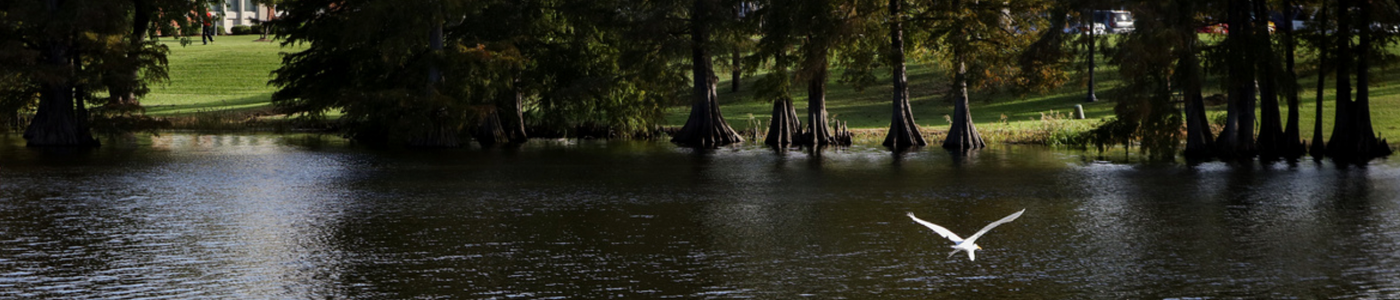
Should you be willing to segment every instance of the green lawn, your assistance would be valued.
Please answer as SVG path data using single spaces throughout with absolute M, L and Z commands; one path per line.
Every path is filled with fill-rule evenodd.
M 216 42 L 206 45 L 196 42 L 187 46 L 180 46 L 176 40 L 169 38 L 162 39 L 171 50 L 169 57 L 169 83 L 153 84 L 151 93 L 141 100 L 149 115 L 160 116 L 178 116 L 201 112 L 223 111 L 244 112 L 270 108 L 271 95 L 275 88 L 266 84 L 271 78 L 270 72 L 281 64 L 280 52 L 296 50 L 281 48 L 277 42 L 255 42 L 257 35 L 218 36 Z
M 278 43 L 255 42 L 256 35 L 221 36 L 215 44 L 203 45 L 198 42 L 182 47 L 172 39 L 166 39 L 170 48 L 170 83 L 153 85 L 151 94 L 142 100 L 149 114 L 157 116 L 186 116 L 202 112 L 254 112 L 270 108 L 270 95 L 276 89 L 266 84 L 271 73 L 281 63 L 278 53 L 297 50 L 281 48 Z M 1060 120 L 1058 124 L 1079 128 L 1088 128 L 1103 118 L 1112 116 L 1114 88 L 1121 84 L 1115 67 L 1100 65 L 1099 70 L 1099 102 L 1085 104 L 1083 79 L 1077 79 L 1064 87 L 1045 94 L 1017 95 L 1010 91 L 974 91 L 971 96 L 973 119 L 983 133 L 1011 132 L 1042 128 L 1041 114 L 1052 111 L 1068 115 L 1076 104 L 1083 104 L 1088 120 Z M 858 91 L 847 85 L 833 82 L 829 84 L 827 109 L 830 115 L 847 122 L 852 129 L 876 134 L 888 126 L 890 111 L 890 86 L 886 84 Z M 941 68 L 930 64 L 912 64 L 909 69 L 912 105 L 917 123 L 929 130 L 925 134 L 938 135 L 950 125 L 944 117 L 952 112 L 952 106 L 938 89 L 944 88 L 952 77 Z M 1383 136 L 1394 136 L 1400 129 L 1400 78 L 1392 68 L 1376 68 L 1372 90 L 1372 116 L 1375 129 Z M 740 93 L 729 92 L 729 78 L 723 78 L 719 86 L 723 114 L 730 125 L 740 130 L 749 129 L 749 124 L 766 122 L 771 112 L 771 101 L 753 98 L 751 92 L 752 77 L 745 77 Z M 1312 136 L 1316 75 L 1304 70 L 1300 82 L 1304 89 L 1302 93 L 1301 131 L 1304 139 Z M 682 126 L 688 114 L 688 103 L 669 108 L 663 124 L 667 126 Z M 805 90 L 798 88 L 794 95 L 799 115 L 805 116 L 806 99 Z M 1329 98 L 1324 105 L 1324 133 L 1330 133 L 1333 104 Z M 1218 83 L 1207 83 L 1207 95 L 1220 92 Z M 1223 115 L 1224 105 L 1212 108 L 1210 116 Z M 888 72 L 883 73 L 880 81 L 888 81 Z M 1329 77 L 1329 86 L 1333 84 L 1334 77 Z M 841 70 L 833 70 L 833 78 Z
M 1017 95 L 1010 91 L 973 91 L 970 96 L 973 119 L 980 131 L 1022 131 L 1041 127 L 1040 115 L 1051 111 L 1068 115 L 1076 104 L 1083 105 L 1087 119 L 1083 120 L 1056 120 L 1062 124 L 1077 128 L 1088 128 L 1113 115 L 1115 88 L 1123 84 L 1115 67 L 1100 64 L 1098 71 L 1098 102 L 1084 103 L 1086 93 L 1083 75 L 1071 75 L 1078 77 L 1062 88 L 1043 94 Z M 886 129 L 889 125 L 891 110 L 889 84 L 867 88 L 862 93 L 841 83 L 830 83 L 828 87 L 828 114 L 847 122 L 852 129 Z M 950 124 L 945 117 L 953 112 L 952 104 L 935 89 L 951 80 L 951 75 L 941 69 L 924 65 L 911 65 L 909 69 L 911 103 L 917 124 L 936 133 L 945 131 Z M 1370 88 L 1372 124 L 1380 137 L 1390 137 L 1400 133 L 1400 76 L 1393 67 L 1372 68 L 1373 81 Z M 749 129 L 750 117 L 758 119 L 760 125 L 765 123 L 771 113 L 771 101 L 753 99 L 750 91 L 730 92 L 728 76 L 719 82 L 721 110 L 729 124 L 739 130 Z M 1316 73 L 1300 65 L 1300 136 L 1307 141 L 1312 136 L 1316 103 Z M 1335 76 L 1328 75 L 1325 90 L 1323 136 L 1330 136 L 1333 116 Z M 683 126 L 689 106 L 670 108 L 666 121 L 667 126 Z M 799 116 L 805 119 L 806 107 L 805 89 L 793 95 Z M 1224 92 L 1216 80 L 1220 76 L 1210 76 L 1206 85 L 1205 96 Z M 1208 118 L 1223 119 L 1226 105 L 1208 107 Z M 1286 123 L 1287 101 L 1280 95 L 1280 114 Z M 750 84 L 753 78 L 745 77 L 743 83 Z M 889 81 L 887 72 L 879 80 Z

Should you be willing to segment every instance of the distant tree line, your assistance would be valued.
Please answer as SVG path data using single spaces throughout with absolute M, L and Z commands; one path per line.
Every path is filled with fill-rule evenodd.
M 891 130 L 885 144 L 897 148 L 926 145 L 909 107 L 905 41 L 922 55 L 948 64 L 954 83 L 954 125 L 943 147 L 965 151 L 985 146 L 972 121 L 968 105 L 968 88 L 1012 87 L 1024 82 L 1016 65 L 1018 54 L 1049 26 L 1044 16 L 1053 1 L 719 0 L 621 0 L 373 1 L 305 0 L 280 3 L 285 15 L 272 23 L 284 44 L 308 44 L 308 49 L 286 56 L 272 83 L 280 87 L 273 100 L 287 112 L 313 116 L 339 111 L 354 140 L 420 146 L 459 146 L 468 135 L 485 145 L 524 142 L 527 129 L 559 131 L 605 128 L 614 134 L 654 133 L 666 107 L 689 102 L 690 114 L 685 125 L 672 134 L 672 142 L 688 147 L 715 147 L 744 141 L 725 121 L 719 108 L 717 67 L 729 69 L 735 77 L 760 73 L 754 93 L 775 104 L 766 142 L 775 146 L 849 144 L 849 132 L 825 112 L 826 85 L 833 79 L 860 87 L 878 84 L 874 72 L 892 72 Z M 793 85 L 805 87 L 808 115 L 799 118 L 792 100 Z M 830 74 L 833 67 L 845 70 L 842 74 Z M 737 79 L 731 89 L 740 89 Z
M 1169 159 L 1180 152 L 1191 158 L 1247 159 L 1257 157 L 1268 159 L 1299 157 L 1309 153 L 1316 157 L 1329 156 L 1346 162 L 1361 162 L 1391 154 L 1386 141 L 1377 137 L 1370 120 L 1369 103 L 1370 72 L 1383 61 L 1394 60 L 1385 47 L 1395 42 L 1396 25 L 1400 25 L 1400 2 L 1368 0 L 1238 0 L 1216 1 L 1129 1 L 1097 3 L 1085 1 L 1090 8 L 1117 7 L 1137 13 L 1136 30 L 1122 37 L 1109 55 L 1127 83 L 1115 105 L 1116 118 L 1092 132 L 1100 144 L 1139 142 L 1142 150 L 1155 159 Z M 1311 51 L 1308 61 L 1317 77 L 1314 135 L 1308 141 L 1299 136 L 1300 96 L 1304 89 L 1299 83 L 1299 46 Z M 1213 132 L 1205 110 L 1202 91 L 1207 73 L 1220 76 L 1226 95 L 1226 119 L 1222 130 Z M 1323 141 L 1324 77 L 1330 73 L 1335 77 L 1335 112 L 1330 140 Z M 1226 31 L 1224 42 L 1206 46 L 1199 35 L 1207 27 Z M 1306 28 L 1295 28 L 1295 23 L 1302 23 Z M 1308 22 L 1294 22 L 1300 17 Z
M 532 133 L 601 132 L 606 135 L 655 134 L 666 107 L 689 102 L 691 111 L 684 126 L 671 134 L 672 142 L 689 147 L 716 147 L 744 141 L 719 111 L 717 68 L 729 70 L 734 78 L 754 75 L 754 95 L 774 104 L 765 143 L 776 146 L 849 144 L 841 123 L 825 113 L 825 92 L 830 79 L 859 88 L 885 84 L 875 72 L 889 72 L 891 122 L 884 145 L 895 149 L 927 145 L 909 106 L 908 57 L 946 66 L 953 121 L 941 146 L 958 152 L 986 147 L 970 114 L 969 89 L 1043 91 L 1069 83 L 1084 60 L 1092 66 L 1096 49 L 1118 68 L 1124 83 L 1111 97 L 1116 116 L 1087 134 L 1094 143 L 1136 145 L 1152 158 L 1167 159 L 1179 154 L 1200 158 L 1298 157 L 1309 153 L 1357 162 L 1389 154 L 1390 147 L 1376 135 L 1369 118 L 1370 70 L 1393 55 L 1384 50 L 1396 41 L 1394 24 L 1400 24 L 1400 0 L 1230 0 L 1202 1 L 1091 0 L 429 0 L 270 0 L 283 14 L 266 25 L 284 45 L 306 45 L 306 49 L 285 55 L 270 84 L 279 87 L 272 100 L 284 113 L 313 118 L 336 112 L 350 138 L 364 143 L 440 147 L 457 147 L 473 139 L 484 145 L 523 143 Z M 151 0 L 120 1 L 22 0 L 0 3 L 0 109 L 7 113 L 31 106 L 38 110 L 25 135 L 32 145 L 97 145 L 88 130 L 86 105 L 136 108 L 147 84 L 163 79 L 165 47 L 146 38 L 157 31 L 186 34 L 207 7 L 223 1 Z M 1299 136 L 1299 64 L 1310 64 L 1319 77 L 1315 133 L 1308 141 Z M 1094 10 L 1126 10 L 1136 15 L 1136 30 L 1110 38 L 1094 33 Z M 1207 75 L 1219 76 L 1228 98 L 1224 127 L 1212 130 L 1203 99 Z M 1322 77 L 1333 73 L 1336 101 L 1330 140 L 1322 140 Z M 1229 32 L 1222 43 L 1201 40 L 1201 28 L 1223 28 Z M 807 95 L 807 116 L 797 116 L 793 88 L 800 85 Z M 1293 18 L 1306 15 L 1308 28 L 1293 28 Z M 1095 99 L 1090 79 L 1088 99 Z

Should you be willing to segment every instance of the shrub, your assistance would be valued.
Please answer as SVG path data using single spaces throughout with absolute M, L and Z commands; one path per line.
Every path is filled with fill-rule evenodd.
M 251 33 L 250 31 L 250 27 L 245 25 L 236 25 L 231 28 L 231 35 L 243 35 Z
M 263 25 L 261 24 L 256 24 L 248 27 L 248 34 L 262 34 L 263 32 Z

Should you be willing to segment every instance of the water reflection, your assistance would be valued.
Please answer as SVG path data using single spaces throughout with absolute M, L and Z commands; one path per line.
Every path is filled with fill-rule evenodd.
M 1084 155 L 1029 147 L 998 147 L 967 155 L 929 149 L 892 154 L 884 148 L 860 146 L 830 150 L 819 156 L 752 145 L 695 152 L 664 143 L 538 140 L 517 148 L 412 151 L 356 149 L 338 140 L 307 136 L 167 134 L 139 139 L 130 147 L 106 147 L 86 153 L 42 153 L 10 143 L 0 147 L 0 298 L 331 298 L 335 299 L 432 298 L 746 298 L 1063 298 L 1096 299 L 1201 297 L 1220 298 L 1395 298 L 1400 292 L 1400 190 L 1400 167 L 1386 163 L 1347 168 L 1306 163 L 1155 165 L 1125 165 L 1086 160 Z M 958 232 L 969 232 L 1023 207 L 1027 214 L 982 240 L 977 262 L 947 255 L 949 243 L 903 216 L 908 210 Z
M 31 166 L 6 159 L 0 196 L 3 206 L 0 270 L 8 270 L 0 287 L 0 297 L 37 298 L 145 298 L 150 297 L 203 298 L 207 297 L 300 298 L 334 294 L 327 278 L 335 276 L 335 250 L 329 242 L 339 206 L 349 205 L 343 180 L 353 176 L 354 168 L 334 154 L 311 153 L 273 144 L 278 137 L 264 136 L 235 137 L 166 135 L 149 139 L 152 152 L 138 156 L 120 156 L 121 162 L 98 163 L 96 168 L 63 164 L 54 169 L 41 160 Z M 122 149 L 101 149 L 85 154 L 44 153 L 39 155 L 69 155 L 81 160 L 100 160 Z

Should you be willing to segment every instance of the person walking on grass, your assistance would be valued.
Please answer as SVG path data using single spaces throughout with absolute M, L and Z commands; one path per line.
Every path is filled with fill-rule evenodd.
M 214 23 L 213 21 L 214 17 L 212 13 L 206 12 L 206 17 L 203 21 L 202 34 L 202 42 L 206 45 L 214 41 L 215 29 Z

